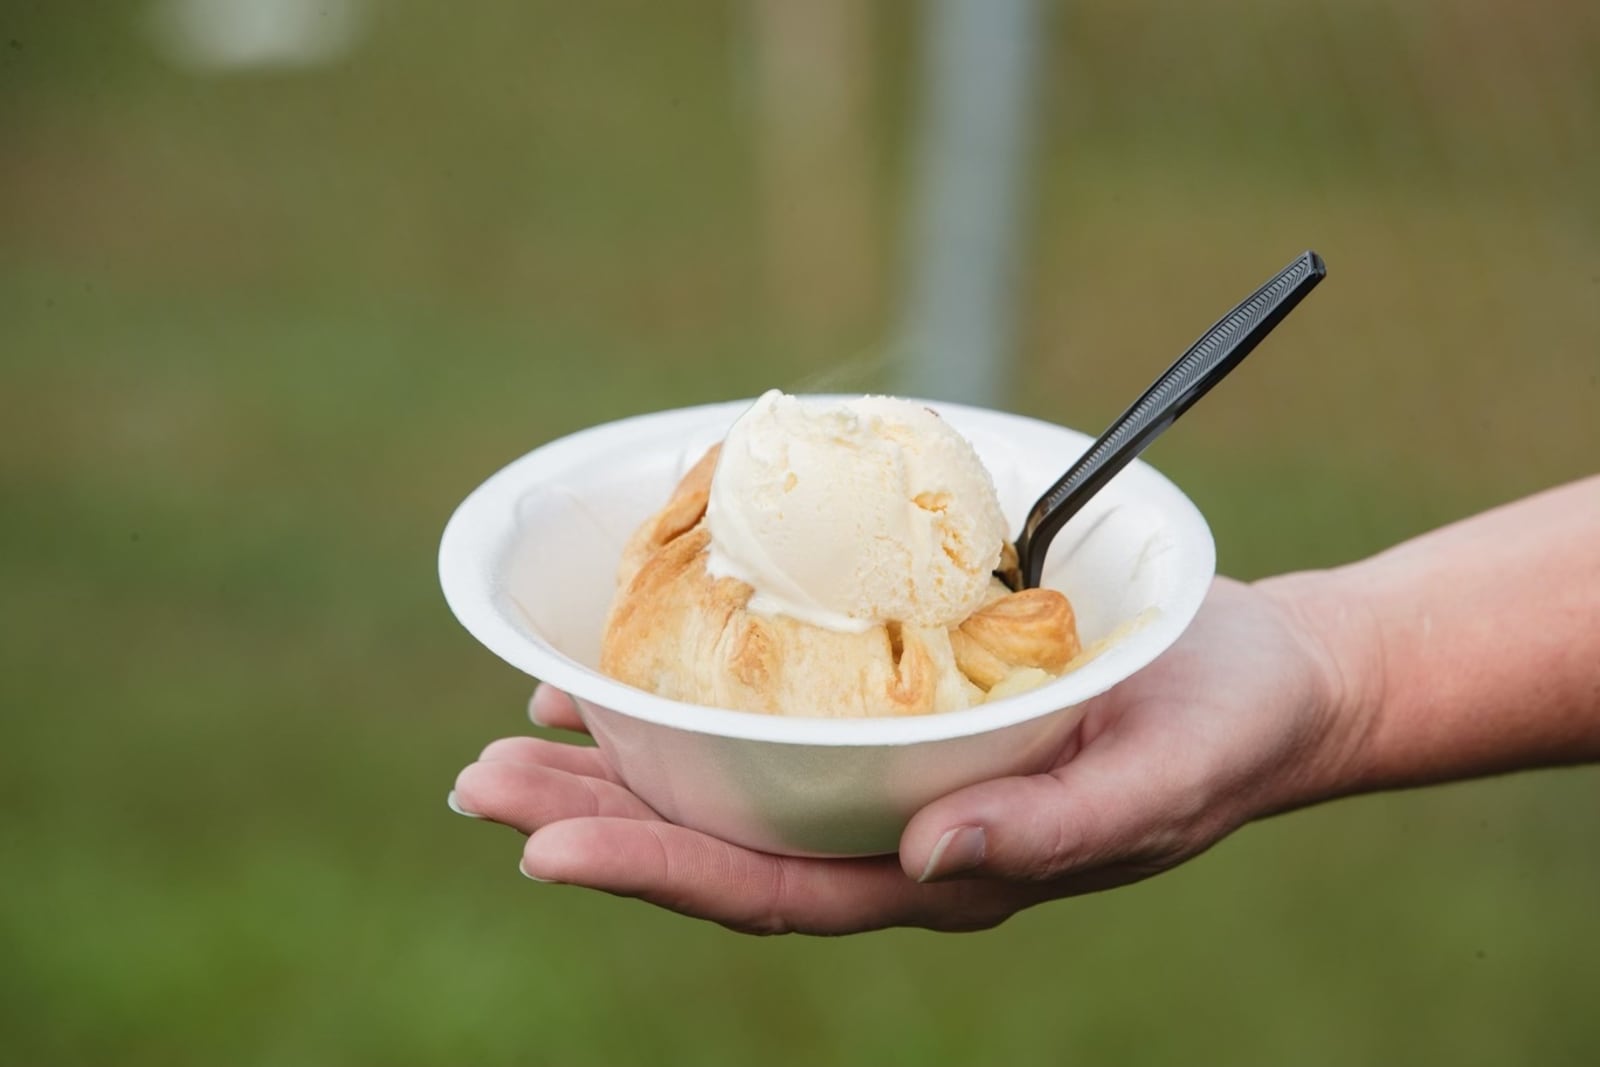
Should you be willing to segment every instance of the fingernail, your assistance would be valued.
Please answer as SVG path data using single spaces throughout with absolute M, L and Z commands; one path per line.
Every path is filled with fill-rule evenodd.
M 456 792 L 453 788 L 447 795 L 447 805 L 449 809 L 457 814 L 468 818 L 477 819 L 483 819 L 483 816 L 471 811 L 467 810 L 461 806 L 458 800 Z
M 556 884 L 555 880 L 543 878 L 537 876 L 529 872 L 524 862 L 519 860 L 518 871 L 527 879 L 544 884 Z
M 530 698 L 528 704 L 527 713 L 530 720 L 535 726 L 548 728 L 548 724 L 542 719 L 537 710 L 538 694 L 542 685 L 536 687 L 533 694 Z
M 969 825 L 954 828 L 944 833 L 936 844 L 918 881 L 923 883 L 944 879 L 976 868 L 984 859 L 986 848 L 986 836 L 982 827 Z

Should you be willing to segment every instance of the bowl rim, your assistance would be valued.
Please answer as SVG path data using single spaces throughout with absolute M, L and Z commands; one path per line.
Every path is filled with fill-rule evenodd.
M 447 605 L 466 631 L 497 656 L 545 684 L 555 685 L 581 702 L 667 728 L 746 741 L 826 747 L 882 747 L 943 741 L 996 731 L 1071 708 L 1103 693 L 1152 662 L 1178 639 L 1197 613 L 1215 577 L 1215 545 L 1208 525 L 1196 506 L 1175 484 L 1142 460 L 1135 460 L 1115 477 L 1141 483 L 1141 499 L 1152 499 L 1166 518 L 1177 550 L 1190 557 L 1172 596 L 1156 614 L 1088 663 L 1036 689 L 973 708 L 915 716 L 876 718 L 782 716 L 710 707 L 664 698 L 613 679 L 581 663 L 511 622 L 497 604 L 499 562 L 516 529 L 516 501 L 554 472 L 592 454 L 594 442 L 628 431 L 669 430 L 679 423 L 686 432 L 724 418 L 729 423 L 755 400 L 751 398 L 657 411 L 601 423 L 549 441 L 505 465 L 475 488 L 455 509 L 442 532 L 438 557 L 439 580 Z M 1093 439 L 1082 432 L 1028 416 L 945 401 L 917 400 L 958 419 L 993 420 L 1027 425 L 1072 439 L 1085 450 Z M 806 394 L 808 399 L 843 399 L 841 394 Z

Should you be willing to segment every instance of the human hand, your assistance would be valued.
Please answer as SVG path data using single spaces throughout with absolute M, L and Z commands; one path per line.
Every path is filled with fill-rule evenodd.
M 812 859 L 765 855 L 665 821 L 625 787 L 599 749 L 524 737 L 497 740 L 458 776 L 451 802 L 458 810 L 514 827 L 529 836 L 521 868 L 532 879 L 581 885 L 632 897 L 748 932 L 836 934 L 905 925 L 955 931 L 986 928 L 1033 904 L 1137 881 L 1190 859 L 1250 819 L 1334 794 L 1362 735 L 1331 658 L 1286 587 L 1291 578 L 1253 586 L 1219 578 L 1186 634 L 1155 663 L 1091 703 L 1051 771 L 983 782 L 938 799 L 913 816 L 903 835 L 898 856 L 857 859 Z M 571 699 L 546 685 L 534 695 L 529 714 L 543 726 L 584 729 Z

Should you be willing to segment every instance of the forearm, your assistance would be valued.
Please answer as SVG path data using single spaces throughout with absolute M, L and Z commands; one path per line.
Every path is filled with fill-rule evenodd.
M 1268 580 L 1259 586 L 1296 614 L 1326 654 L 1334 707 L 1327 767 L 1314 788 L 1323 796 L 1407 786 L 1520 769 L 1600 759 L 1600 477 L 1593 477 L 1473 517 L 1347 567 Z

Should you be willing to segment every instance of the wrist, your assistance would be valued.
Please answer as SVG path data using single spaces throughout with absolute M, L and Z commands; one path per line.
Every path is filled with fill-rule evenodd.
M 1600 759 L 1600 499 L 1600 476 L 1547 492 L 1421 536 L 1363 561 L 1328 571 L 1302 573 L 1263 581 L 1256 586 L 1313 653 L 1329 710 L 1326 741 L 1308 747 L 1324 752 L 1308 795 L 1288 799 L 1302 804 L 1346 793 L 1396 788 Z
M 1293 794 L 1281 798 L 1275 810 L 1286 810 L 1373 788 L 1371 780 L 1389 676 L 1380 625 L 1358 574 L 1347 568 L 1299 572 L 1256 581 L 1253 587 L 1274 605 L 1306 654 L 1310 699 L 1318 723 L 1302 774 L 1297 776 Z

